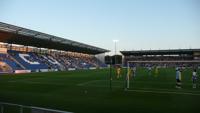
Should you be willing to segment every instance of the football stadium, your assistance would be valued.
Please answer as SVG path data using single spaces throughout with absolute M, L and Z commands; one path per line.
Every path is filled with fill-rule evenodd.
M 103 46 L 94 45 L 77 41 L 60 36 L 53 35 L 50 33 L 19 26 L 15 24 L 4 22 L 0 22 L 0 113 L 195 113 L 200 111 L 199 103 L 200 101 L 200 46 L 191 48 L 159 49 L 145 49 L 137 50 L 116 48 L 118 40 L 113 40 L 114 44 L 114 51 L 106 46 L 107 40 L 103 40 Z M 134 43 L 130 38 L 131 47 L 135 47 Z M 138 45 L 142 47 L 146 45 L 142 43 Z M 196 38 L 197 43 L 200 40 Z M 138 37 L 134 39 L 140 40 Z M 149 43 L 148 47 L 151 47 Z
M 59 110 L 63 112 L 81 112 L 86 113 L 99 112 L 128 112 L 132 111 L 137 112 L 169 112 L 172 110 L 178 112 L 187 112 L 199 110 L 198 105 L 198 101 L 200 97 L 199 81 L 197 84 L 197 88 L 193 88 L 192 77 L 192 72 L 194 68 L 198 69 L 196 73 L 200 73 L 200 49 L 187 49 L 165 50 L 153 50 L 131 51 L 121 51 L 122 55 L 124 56 L 123 63 L 110 64 L 106 65 L 104 60 L 105 54 L 108 50 L 69 40 L 24 28 L 19 27 L 4 23 L 0 24 L 1 53 L 0 55 L 1 63 L 0 72 L 1 70 L 0 85 L 1 89 L 0 96 L 2 101 L 1 106 L 2 113 L 10 113 L 15 111 L 28 113 L 31 112 L 46 113 L 45 109 L 55 110 Z M 176 68 L 181 68 L 182 74 L 182 78 L 181 88 L 177 90 L 175 80 Z M 121 70 L 119 77 L 117 77 L 119 67 Z M 42 109 L 32 107 L 30 106 L 38 106 Z

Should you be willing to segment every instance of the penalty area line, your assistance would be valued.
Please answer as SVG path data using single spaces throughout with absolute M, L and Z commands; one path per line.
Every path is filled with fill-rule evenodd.
M 146 93 L 154 93 L 167 94 L 174 94 L 183 95 L 187 95 L 200 96 L 200 94 L 195 93 L 181 92 L 167 91 L 158 91 L 144 90 L 124 90 L 128 92 L 133 92 Z

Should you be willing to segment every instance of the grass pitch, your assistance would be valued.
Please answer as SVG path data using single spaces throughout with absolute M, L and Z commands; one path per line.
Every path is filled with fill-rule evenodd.
M 130 89 L 125 91 L 126 82 L 125 80 L 126 70 L 124 69 L 122 73 L 122 78 L 116 80 L 115 73 L 116 72 L 112 72 L 112 90 L 110 90 L 109 69 L 93 70 L 85 70 L 62 72 L 41 73 L 37 73 L 14 75 L 0 75 L 0 102 L 6 102 L 48 108 L 61 110 L 78 113 L 194 113 L 200 111 L 199 102 L 200 104 L 200 85 L 195 89 L 192 88 L 192 83 L 191 78 L 192 74 L 192 70 L 188 69 L 183 71 L 182 76 L 182 89 L 175 89 L 175 70 L 170 68 L 166 69 L 159 69 L 159 73 L 156 75 L 153 70 L 149 75 L 147 69 L 139 68 L 136 73 L 136 77 L 130 80 Z M 198 69 L 198 75 L 200 72 Z

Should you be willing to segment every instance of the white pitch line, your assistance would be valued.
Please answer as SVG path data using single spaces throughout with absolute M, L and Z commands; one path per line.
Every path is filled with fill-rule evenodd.
M 110 86 L 108 85 L 87 85 L 87 87 L 94 87 L 107 88 Z M 123 88 L 125 87 L 121 86 L 112 85 L 112 87 L 119 88 Z
M 164 89 L 158 88 L 135 88 L 135 90 L 152 90 L 165 91 L 171 91 L 176 90 L 178 89 L 168 90 L 170 89 L 166 89 L 162 88 Z M 188 90 L 186 90 L 184 89 L 185 92 L 200 92 L 200 91 Z
M 160 92 L 164 92 L 162 91 L 167 92 L 165 91 L 170 92 L 175 92 L 173 91 L 178 89 L 174 89 L 170 90 L 168 89 L 154 88 L 139 88 L 134 90 L 145 90 L 143 91 L 152 90 L 156 90 Z M 89 85 L 89 81 L 88 83 L 87 81 L 88 85 L 86 84 L 82 85 L 82 84 L 78 86 L 82 86 L 86 85 L 90 87 L 103 87 L 101 88 L 105 87 L 105 88 L 109 86 L 107 85 Z M 199 93 L 200 91 L 193 91 L 189 90 L 185 90 L 183 91 L 187 92 Z M 120 88 L 124 86 L 120 86 L 118 85 L 119 86 L 114 85 L 112 87 Z M 94 82 L 96 81 L 92 81 L 90 82 Z M 116 82 L 118 82 L 117 80 Z M 129 89 L 128 91 L 130 91 Z M 183 92 L 183 93 L 184 93 L 185 92 Z M 199 95 L 199 94 L 198 93 L 198 95 Z
M 183 92 L 179 92 L 165 91 L 157 91 L 143 90 L 124 90 L 130 92 L 134 92 L 147 93 L 155 93 L 168 94 L 174 94 L 185 95 L 189 95 L 200 96 L 200 94 L 192 93 Z
M 82 86 L 93 83 L 98 82 L 104 82 L 104 81 L 108 82 L 110 80 L 93 80 L 91 81 L 85 82 L 77 84 L 77 86 Z M 116 81 L 112 80 L 112 82 L 118 82 L 123 83 L 123 81 Z
M 147 81 L 149 82 L 143 81 L 133 81 L 130 83 L 135 84 L 144 84 L 142 83 L 149 84 L 169 84 L 167 85 L 171 84 L 175 84 L 175 82 L 169 82 L 165 83 L 161 82 L 151 82 Z M 77 84 L 79 86 L 81 86 L 95 82 L 104 81 L 110 81 L 108 80 L 93 80 L 91 81 L 85 82 Z M 117 82 L 124 83 L 124 81 L 111 80 L 113 81 L 111 82 Z M 193 83 L 191 83 L 184 83 L 182 84 L 189 85 Z
M 95 82 L 102 81 L 106 81 L 104 80 L 93 80 L 91 81 L 85 82 L 77 84 L 77 86 L 82 86 Z

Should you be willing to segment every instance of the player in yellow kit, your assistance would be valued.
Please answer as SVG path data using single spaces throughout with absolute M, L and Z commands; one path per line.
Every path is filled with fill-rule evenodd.
M 121 76 L 121 67 L 119 67 L 121 66 L 117 67 L 117 78 L 120 78 Z

